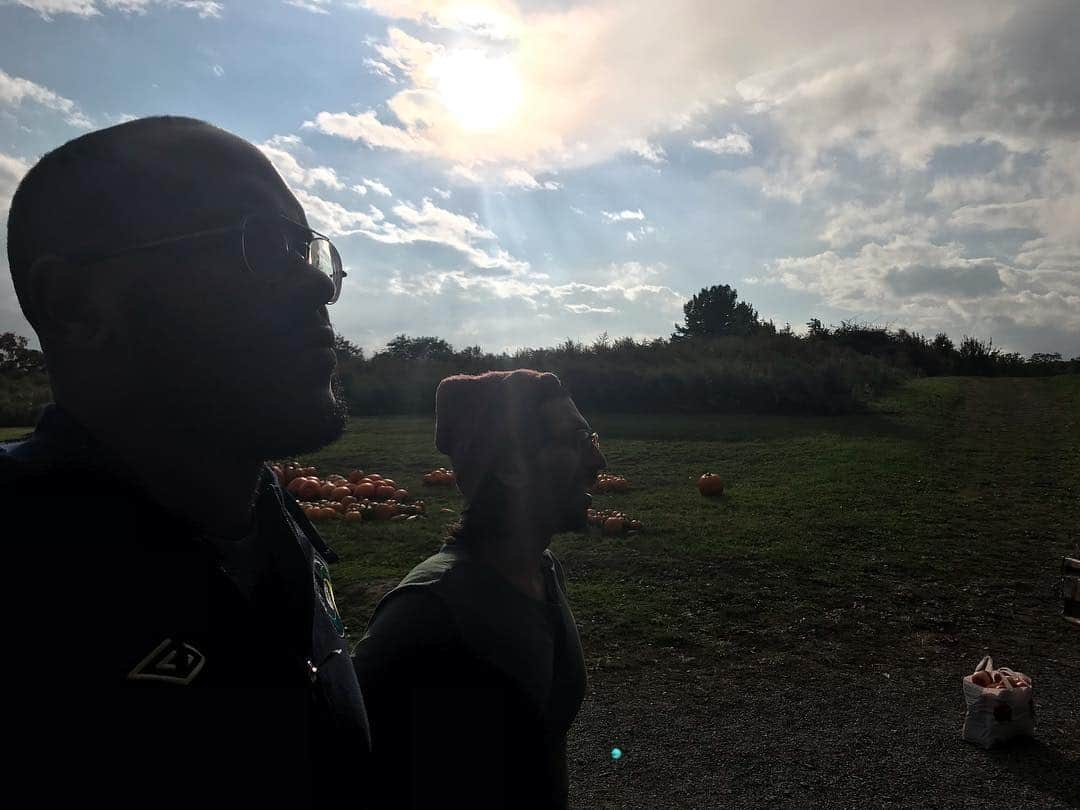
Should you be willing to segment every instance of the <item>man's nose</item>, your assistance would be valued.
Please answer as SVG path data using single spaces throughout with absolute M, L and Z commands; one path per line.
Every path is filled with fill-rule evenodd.
M 312 301 L 316 306 L 327 305 L 334 296 L 335 288 L 334 281 L 324 272 L 311 265 L 307 260 L 297 255 L 294 260 L 294 264 L 289 273 L 290 286 L 290 293 L 299 294 Z

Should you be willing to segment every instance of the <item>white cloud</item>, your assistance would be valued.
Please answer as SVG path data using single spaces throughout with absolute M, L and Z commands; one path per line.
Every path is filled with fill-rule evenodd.
M 171 8 L 180 8 L 196 12 L 200 18 L 219 18 L 224 8 L 223 3 L 212 0 L 100 0 L 100 6 L 108 10 L 113 10 L 126 14 L 145 14 L 150 6 L 161 6 Z M 15 0 L 18 4 L 38 12 L 44 19 L 49 20 L 55 15 L 68 14 L 85 18 L 101 14 L 98 0 Z
M 1075 266 L 1066 271 L 1027 271 L 992 258 L 967 256 L 961 244 L 935 244 L 916 238 L 898 236 L 884 243 L 868 243 L 850 257 L 830 250 L 813 256 L 781 258 L 771 263 L 762 280 L 802 292 L 818 293 L 826 304 L 868 318 L 888 313 L 909 326 L 932 333 L 938 331 L 994 334 L 996 324 L 1006 323 L 1027 329 L 1049 329 L 1080 330 L 1080 273 Z
M 330 236 L 339 236 L 355 234 L 370 235 L 381 231 L 384 227 L 385 215 L 373 205 L 365 212 L 351 210 L 338 203 L 320 197 L 303 189 L 293 188 L 293 192 L 302 206 L 310 222 L 319 230 Z
M 511 168 L 504 170 L 502 177 L 503 181 L 509 186 L 531 190 L 558 190 L 562 185 L 555 181 L 549 180 L 541 182 L 529 172 L 520 168 Z
M 71 14 L 86 17 L 100 14 L 95 5 L 95 0 L 17 0 L 18 4 L 38 12 L 44 19 L 48 19 L 57 14 Z
M 363 185 L 372 191 L 383 196 L 392 196 L 391 189 L 377 179 L 370 179 L 365 177 L 362 180 Z
M 635 210 L 624 210 L 617 212 L 611 212 L 604 210 L 600 211 L 605 222 L 610 223 L 635 220 L 644 220 L 645 216 L 640 208 Z
M 750 155 L 754 151 L 748 134 L 737 126 L 733 126 L 730 132 L 723 137 L 691 141 L 693 146 L 721 155 Z
M 445 190 L 438 187 L 432 187 L 432 191 L 441 198 L 445 200 L 449 199 L 452 195 L 452 192 L 449 190 Z
M 636 138 L 627 141 L 625 145 L 626 149 L 637 155 L 650 163 L 659 164 L 667 163 L 665 150 L 660 145 L 651 143 L 645 138 Z
M 6 214 L 15 191 L 19 183 L 30 167 L 27 163 L 20 159 L 0 152 L 0 214 Z
M 297 148 L 303 144 L 297 136 L 275 136 L 257 147 L 263 152 L 290 186 L 298 186 L 309 189 L 319 185 L 331 189 L 339 190 L 345 187 L 333 168 L 326 166 L 304 167 L 289 150 Z
M 443 28 L 498 40 L 510 38 L 516 34 L 520 25 L 520 14 L 515 3 L 504 0 L 488 0 L 484 3 L 463 3 L 459 0 L 362 0 L 363 5 L 381 15 L 392 19 L 409 20 L 433 28 Z
M 468 166 L 461 164 L 451 167 L 448 173 L 452 179 L 458 179 L 470 183 L 479 184 L 483 182 L 479 174 L 474 170 Z
M 45 87 L 23 78 L 13 76 L 0 69 L 0 104 L 19 106 L 26 100 L 61 113 L 68 124 L 81 128 L 89 128 L 93 125 L 73 101 L 64 97 Z
M 637 242 L 656 232 L 656 228 L 653 226 L 648 224 L 644 224 L 635 231 L 626 231 L 625 235 L 626 241 L 633 242 Z
M 441 208 L 425 197 L 419 207 L 406 202 L 399 203 L 390 210 L 397 222 L 389 218 L 376 206 L 369 206 L 368 211 L 353 211 L 336 202 L 324 199 L 302 189 L 293 188 L 294 192 L 317 229 L 331 236 L 358 235 L 386 244 L 407 244 L 426 243 L 443 245 L 459 252 L 476 268 L 507 273 L 513 275 L 524 274 L 530 267 L 528 262 L 516 258 L 498 245 L 488 248 L 477 243 L 497 242 L 496 234 L 473 218 Z
M 390 27 L 387 32 L 387 39 L 385 43 L 375 43 L 373 47 L 383 65 L 390 69 L 390 76 L 394 76 L 393 68 L 405 76 L 415 76 L 418 83 L 427 86 L 431 81 L 430 73 L 433 63 L 444 51 L 443 46 L 418 39 L 395 27 Z
M 330 5 L 331 0 L 285 0 L 285 4 L 316 14 L 325 15 L 329 14 L 328 6 Z
M 212 67 L 212 71 L 216 77 L 223 77 L 225 73 L 224 68 L 218 64 L 214 64 Z
M 914 236 L 926 240 L 939 228 L 938 219 L 932 216 L 906 210 L 905 198 L 898 194 L 877 205 L 867 205 L 861 202 L 847 202 L 831 207 L 827 213 L 828 220 L 819 238 L 834 248 L 841 248 L 869 241 L 887 241 L 898 235 Z
M 385 63 L 375 59 L 365 58 L 362 63 L 368 67 L 370 72 L 381 77 L 385 78 L 392 83 L 397 83 L 397 79 L 393 70 L 390 66 Z
M 359 114 L 319 112 L 313 121 L 307 121 L 302 125 L 306 128 L 314 128 L 323 133 L 361 142 L 370 147 L 392 149 L 405 152 L 424 153 L 435 151 L 433 144 L 421 135 L 381 123 L 372 110 Z
M 617 311 L 613 306 L 595 307 L 585 304 L 567 304 L 563 306 L 565 310 L 578 314 L 596 313 L 605 314 L 615 313 Z

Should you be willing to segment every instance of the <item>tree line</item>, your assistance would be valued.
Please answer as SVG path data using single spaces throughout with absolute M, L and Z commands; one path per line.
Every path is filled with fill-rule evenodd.
M 844 413 L 862 409 L 869 400 L 908 377 L 947 375 L 1020 376 L 1080 373 L 1080 356 L 1066 361 L 1058 353 L 1039 353 L 1026 357 L 994 348 L 992 341 L 965 335 L 957 347 L 944 332 L 929 338 L 915 332 L 847 321 L 829 327 L 813 317 L 802 336 L 761 318 L 750 302 L 740 301 L 736 290 L 726 284 L 703 288 L 684 305 L 684 320 L 669 337 L 638 341 L 629 337 L 611 338 L 605 333 L 589 344 L 569 339 L 554 347 L 490 353 L 475 345 L 457 349 L 441 337 L 398 335 L 371 356 L 341 334 L 335 340 L 339 376 L 353 415 L 424 414 L 432 412 L 435 386 L 446 375 L 528 367 L 558 374 L 584 409 L 613 412 L 703 412 Z M 30 425 L 51 396 L 43 354 L 29 348 L 27 338 L 8 333 L 0 335 L 0 425 Z

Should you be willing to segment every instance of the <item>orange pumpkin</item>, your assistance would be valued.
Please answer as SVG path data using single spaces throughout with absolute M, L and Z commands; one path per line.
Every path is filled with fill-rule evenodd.
M 355 496 L 361 498 L 370 498 L 374 496 L 376 491 L 376 487 L 374 483 L 366 482 L 357 485 L 354 490 Z
M 321 487 L 317 481 L 306 479 L 301 479 L 302 482 L 298 488 L 297 494 L 300 499 L 309 500 L 319 498 L 321 493 Z
M 723 494 L 724 488 L 724 484 L 720 476 L 712 473 L 704 473 L 698 480 L 698 486 L 700 493 L 704 496 L 719 496 Z
M 339 486 L 334 488 L 333 487 L 330 497 L 331 499 L 337 501 L 342 501 L 344 498 L 352 496 L 352 491 L 349 487 L 343 486 Z
M 354 470 L 350 472 L 347 478 L 350 483 L 355 484 L 359 483 L 364 476 L 363 472 L 359 470 Z

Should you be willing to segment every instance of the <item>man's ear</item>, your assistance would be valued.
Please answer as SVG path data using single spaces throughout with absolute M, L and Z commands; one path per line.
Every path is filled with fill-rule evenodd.
M 50 345 L 77 347 L 83 350 L 100 350 L 111 342 L 122 325 L 118 320 L 115 304 L 105 286 L 89 284 L 86 270 L 71 264 L 61 257 L 48 254 L 37 259 L 29 269 L 30 307 L 40 332 L 47 334 Z

